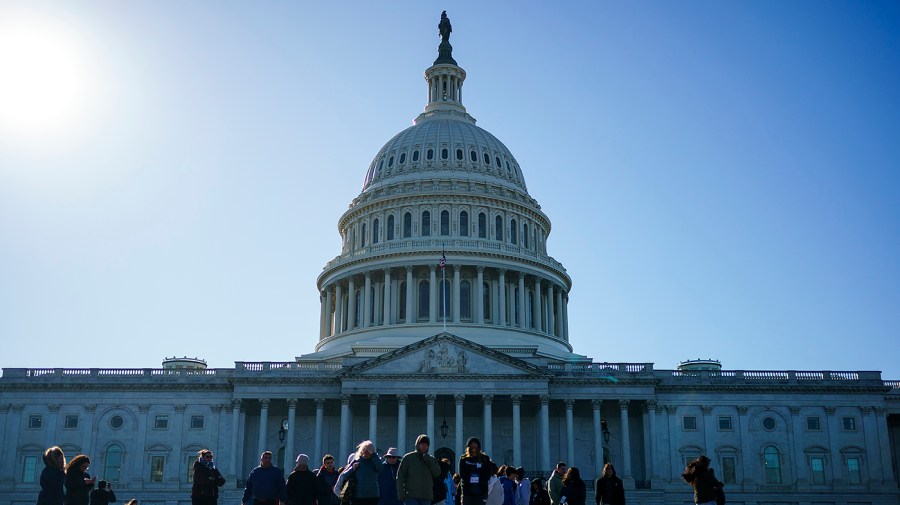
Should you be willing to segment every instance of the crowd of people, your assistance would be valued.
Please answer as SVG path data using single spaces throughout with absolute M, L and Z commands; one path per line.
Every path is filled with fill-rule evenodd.
M 417 437 L 414 450 L 401 456 L 393 446 L 380 457 L 370 440 L 361 442 L 342 467 L 336 468 L 334 456 L 326 453 L 319 468 L 309 469 L 309 456 L 300 453 L 295 460 L 295 466 L 286 479 L 282 471 L 274 465 L 271 451 L 261 453 L 259 466 L 253 469 L 246 480 L 241 505 L 586 505 L 587 491 L 578 469 L 559 462 L 545 485 L 541 476 L 530 481 L 523 467 L 498 466 L 481 449 L 480 439 L 473 437 L 469 439 L 453 474 L 451 462 L 445 458 L 438 460 L 430 452 L 430 438 L 424 434 Z M 36 505 L 108 505 L 117 501 L 112 483 L 89 476 L 90 458 L 80 454 L 68 462 L 61 448 L 55 446 L 45 450 L 43 457 L 45 465 L 40 477 L 40 491 Z M 193 465 L 192 505 L 217 505 L 220 488 L 227 482 L 216 466 L 212 450 L 202 449 Z M 723 483 L 717 480 L 708 457 L 701 456 L 687 465 L 681 477 L 693 488 L 696 505 L 721 505 L 725 503 Z M 612 464 L 606 464 L 594 485 L 596 505 L 625 505 L 624 487 Z M 132 499 L 124 505 L 138 505 L 138 500 Z

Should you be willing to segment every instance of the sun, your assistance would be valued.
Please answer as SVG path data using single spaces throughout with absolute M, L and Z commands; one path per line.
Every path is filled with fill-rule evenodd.
M 71 28 L 58 19 L 35 12 L 20 11 L 0 18 L 0 67 L 3 76 L 0 80 L 0 133 L 22 138 L 46 137 L 72 130 L 86 110 L 90 88 L 90 76 L 83 42 Z

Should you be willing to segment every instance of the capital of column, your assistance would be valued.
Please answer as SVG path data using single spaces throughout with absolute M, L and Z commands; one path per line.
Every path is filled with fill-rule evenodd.
M 148 404 L 140 404 L 138 405 L 139 411 L 140 413 L 144 413 L 144 414 L 148 413 L 152 405 Z
M 48 410 L 52 413 L 58 413 L 60 409 L 61 405 L 57 403 L 53 403 L 48 405 Z
M 223 409 L 224 405 L 220 404 L 214 404 L 209 406 L 212 413 L 218 414 Z
M 701 408 L 702 413 L 705 415 L 709 415 L 712 413 L 713 407 L 711 406 L 702 405 Z
M 379 394 L 375 393 L 371 393 L 367 395 L 369 400 L 370 405 L 377 405 L 379 400 Z
M 485 269 L 486 268 L 482 265 L 477 265 L 476 267 L 476 271 L 479 273 L 483 273 Z
M 408 401 L 408 394 L 399 394 L 396 397 L 399 405 L 406 405 Z
M 485 394 L 487 395 L 482 395 L 482 401 L 483 405 L 492 405 L 493 399 L 494 399 L 494 395 L 490 394 Z
M 874 408 L 870 406 L 860 406 L 859 408 L 862 415 L 865 416 L 870 414 L 874 412 Z
M 565 399 L 567 400 L 564 400 L 565 409 L 568 410 L 574 410 L 575 400 L 569 399 Z
M 414 269 L 415 268 L 411 265 L 407 265 L 405 268 L 406 272 L 408 273 L 412 273 Z
M 10 408 L 13 412 L 20 413 L 24 410 L 24 404 L 10 404 Z M 89 405 L 85 405 L 85 407 L 88 412 L 92 412 L 96 409 L 96 405 L 90 405 L 94 408 L 90 410 L 88 410 L 88 409 Z
M 298 400 L 296 399 L 288 399 L 287 402 L 288 408 L 291 409 L 295 409 L 298 403 Z
M 349 406 L 350 405 L 352 396 L 349 394 L 341 394 L 340 396 L 341 404 Z
M 176 404 L 175 407 L 175 411 L 181 413 L 185 412 L 186 408 L 186 405 L 184 404 Z
M 497 269 L 498 274 L 503 275 L 505 275 L 507 271 L 508 270 L 504 268 L 501 268 Z
M 886 412 L 886 408 L 878 406 L 879 407 L 875 407 L 875 409 L 876 415 L 881 416 L 885 414 Z
M 620 410 L 622 410 L 627 411 L 629 407 L 630 401 L 631 400 L 619 400 L 619 404 Z
M 656 411 L 658 407 L 658 403 L 657 400 L 647 400 L 646 404 L 648 411 Z
M 461 270 L 462 265 L 456 264 L 454 264 L 453 267 L 455 273 L 459 273 Z
M 749 408 L 750 407 L 741 405 L 736 407 L 737 411 L 739 415 L 745 415 L 749 412 Z
M 544 406 L 549 405 L 550 399 L 551 401 L 551 397 L 548 393 L 544 395 L 540 395 L 539 398 L 541 405 Z
M 463 394 L 455 394 L 454 396 L 455 404 L 458 405 L 462 405 L 466 396 Z
M 269 408 L 270 402 L 272 400 L 265 398 L 263 398 L 258 400 L 260 404 L 261 408 Z
M 515 394 L 510 396 L 513 405 L 520 405 L 523 395 Z
M 326 400 L 323 398 L 317 398 L 314 400 L 317 409 L 321 409 L 324 408 L 325 402 Z
M 824 407 L 824 410 L 827 415 L 832 416 L 836 413 L 836 408 L 834 407 L 826 406 L 828 407 Z
M 678 407 L 675 405 L 668 405 L 664 407 L 665 410 L 668 415 L 673 415 L 677 414 Z
M 231 402 L 232 408 L 240 409 L 242 404 L 242 400 L 240 399 L 233 399 Z
M 436 265 L 432 264 L 428 266 L 430 273 L 434 273 L 436 270 Z
M 435 403 L 436 399 L 436 395 L 432 394 L 425 395 L 426 403 L 429 405 L 433 406 Z
M 796 416 L 800 414 L 801 408 L 797 406 L 789 406 L 789 411 L 792 416 Z
M 592 406 L 594 410 L 600 410 L 602 406 L 603 402 L 603 400 L 598 399 L 594 399 L 590 402 L 592 402 Z
M 391 272 L 391 269 L 389 268 L 385 268 L 384 267 L 383 272 L 385 276 L 389 276 Z

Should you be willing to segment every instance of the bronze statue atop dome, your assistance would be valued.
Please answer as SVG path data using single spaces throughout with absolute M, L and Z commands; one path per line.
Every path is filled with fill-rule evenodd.
M 442 40 L 442 43 L 449 43 L 449 38 L 452 31 L 452 26 L 448 17 L 447 16 L 446 11 L 442 11 L 441 20 L 438 26 L 440 36 Z
M 438 25 L 439 33 L 441 38 L 441 42 L 438 48 L 440 54 L 433 64 L 447 64 L 458 65 L 452 56 L 452 47 L 449 42 L 449 38 L 452 31 L 452 26 L 445 10 L 441 15 L 441 19 Z

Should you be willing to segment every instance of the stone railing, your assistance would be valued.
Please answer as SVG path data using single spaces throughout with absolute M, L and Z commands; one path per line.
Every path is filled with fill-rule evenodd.
M 784 371 L 768 370 L 657 370 L 655 375 L 661 379 L 663 384 L 670 384 L 675 385 L 687 383 L 694 383 L 714 385 L 729 384 L 763 384 L 761 383 L 805 386 L 824 384 L 834 385 L 852 383 L 871 385 L 877 384 L 883 385 L 880 372 L 874 371 L 802 371 L 788 370 Z
M 893 390 L 898 389 L 900 389 L 900 380 L 885 380 L 884 379 L 883 384 L 885 387 L 889 387 Z
M 90 378 L 103 380 L 140 379 L 158 379 L 162 378 L 207 379 L 231 377 L 235 371 L 231 369 L 203 369 L 199 370 L 189 369 L 132 368 L 115 368 L 111 369 L 93 368 L 4 368 L 2 376 L 5 379 L 20 378 L 35 378 L 59 380 L 71 379 L 76 380 L 81 380 Z
M 653 372 L 653 363 L 603 363 L 575 364 L 567 363 L 563 364 L 555 363 L 551 363 L 546 366 L 549 371 L 557 373 L 569 373 L 593 375 L 616 374 L 627 373 L 631 374 L 648 373 Z

